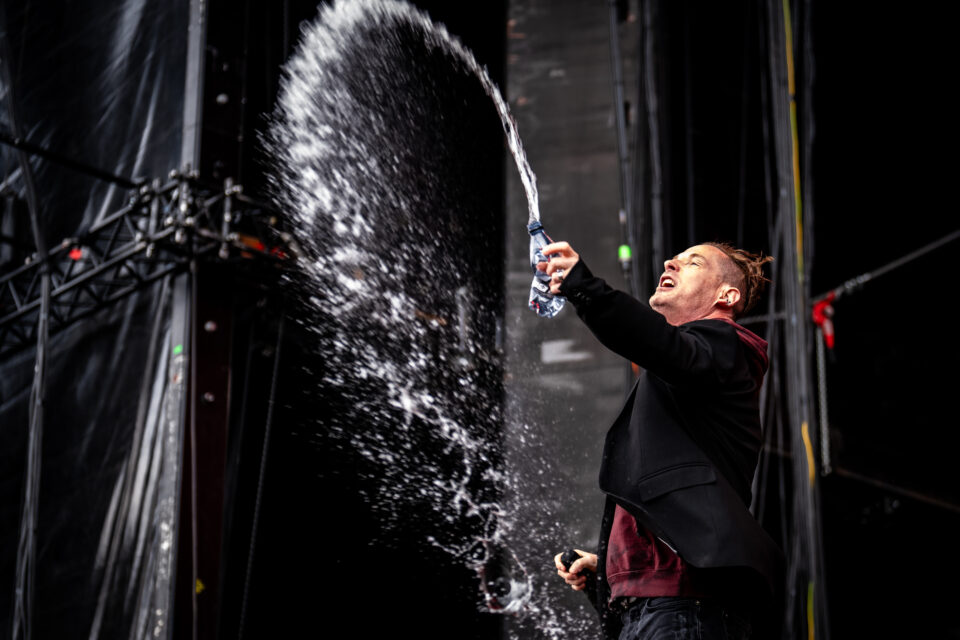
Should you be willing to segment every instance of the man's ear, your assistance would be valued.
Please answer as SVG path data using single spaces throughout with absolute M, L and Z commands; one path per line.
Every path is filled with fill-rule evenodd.
M 737 305 L 741 298 L 741 292 L 735 287 L 725 286 L 722 287 L 718 297 L 718 303 L 723 307 L 732 309 Z

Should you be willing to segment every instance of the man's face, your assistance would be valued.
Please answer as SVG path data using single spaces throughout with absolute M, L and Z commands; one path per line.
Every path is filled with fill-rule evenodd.
M 650 307 L 663 315 L 671 325 L 678 325 L 705 317 L 718 310 L 715 306 L 724 290 L 722 261 L 730 259 L 719 249 L 709 245 L 696 245 L 664 263 L 664 272 L 659 279 L 658 286 L 649 300 Z

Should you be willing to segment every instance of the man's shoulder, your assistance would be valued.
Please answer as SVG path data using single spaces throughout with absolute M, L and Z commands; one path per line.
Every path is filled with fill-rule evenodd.
M 708 318 L 693 321 L 680 325 L 679 329 L 699 341 L 710 354 L 714 364 L 715 370 L 721 373 L 721 377 L 725 378 L 731 370 L 738 368 L 741 361 L 740 355 L 742 348 L 741 340 L 736 324 L 722 319 L 714 318 Z
M 722 368 L 739 368 L 743 365 L 750 376 L 761 379 L 769 366 L 768 345 L 765 339 L 732 320 L 724 318 L 709 318 L 695 321 L 682 325 L 681 329 L 688 332 L 709 343 L 715 359 L 719 360 Z M 742 360 L 738 358 L 738 354 L 742 354 Z
M 679 326 L 679 329 L 686 332 L 702 334 L 706 336 L 713 336 L 719 338 L 732 338 L 736 339 L 738 335 L 737 324 L 729 320 L 718 318 L 706 318 L 688 322 Z

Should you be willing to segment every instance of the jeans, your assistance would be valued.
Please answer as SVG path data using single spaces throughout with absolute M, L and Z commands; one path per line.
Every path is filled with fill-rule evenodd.
M 752 632 L 750 619 L 743 613 L 709 599 L 674 597 L 655 597 L 640 599 L 622 614 L 623 627 L 618 640 L 749 640 Z

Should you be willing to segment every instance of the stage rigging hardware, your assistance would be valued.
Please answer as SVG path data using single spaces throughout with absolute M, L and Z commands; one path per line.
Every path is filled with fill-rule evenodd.
M 124 206 L 100 220 L 81 236 L 66 238 L 48 251 L 47 263 L 51 278 L 50 309 L 50 331 L 54 332 L 81 318 L 89 315 L 168 274 L 187 269 L 192 258 L 236 262 L 254 259 L 280 269 L 295 252 L 292 238 L 280 228 L 279 213 L 270 206 L 244 194 L 241 186 L 228 179 L 218 188 L 202 184 L 194 173 L 172 171 L 164 183 L 159 179 L 139 185 Z M 43 262 L 33 252 L 23 265 L 0 277 L 0 357 L 36 343 L 36 333 L 42 296 L 40 284 Z
M 869 282 L 876 278 L 901 267 L 960 238 L 960 228 L 946 235 L 872 271 L 860 274 L 832 289 L 811 299 L 812 306 L 811 313 L 816 332 L 817 342 L 816 348 L 818 393 L 820 398 L 821 450 L 821 464 L 823 476 L 833 472 L 828 431 L 827 384 L 826 368 L 827 354 L 833 359 L 835 339 L 833 317 L 835 312 L 833 304 L 838 300 L 861 289 Z M 959 510 L 957 506 L 913 492 L 909 492 L 891 485 L 884 485 L 886 489 L 908 494 L 912 497 L 955 511 Z M 846 475 L 857 475 L 861 480 L 867 477 L 847 472 Z M 873 485 L 876 481 L 868 479 Z

